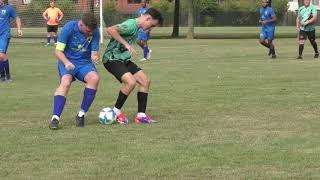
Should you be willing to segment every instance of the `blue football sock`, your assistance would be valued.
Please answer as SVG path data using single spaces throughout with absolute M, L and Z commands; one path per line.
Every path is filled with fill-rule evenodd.
M 97 90 L 88 88 L 85 88 L 84 92 L 83 101 L 82 99 L 81 110 L 79 111 L 87 112 L 91 105 L 95 97 L 96 93 Z
M 143 48 L 144 58 L 148 58 L 147 57 L 149 51 L 148 47 L 145 47 Z
M 54 97 L 54 104 L 53 111 L 53 115 L 55 115 L 59 117 L 60 117 L 64 108 L 66 100 L 66 97 L 65 96 L 57 95 L 55 96 Z
M 47 43 L 50 43 L 51 37 L 47 37 Z
M 54 37 L 54 43 L 57 43 L 57 37 Z
M 10 74 L 9 61 L 9 59 L 7 59 L 7 60 L 3 62 L 5 74 L 8 75 Z
M 0 61 L 0 76 L 4 76 L 5 74 L 5 68 L 4 61 Z

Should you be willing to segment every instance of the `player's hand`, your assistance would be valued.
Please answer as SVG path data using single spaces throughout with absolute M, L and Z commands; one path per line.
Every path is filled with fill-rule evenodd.
M 100 63 L 99 62 L 100 57 L 99 54 L 92 54 L 91 56 L 91 60 L 96 64 Z
M 69 71 L 74 69 L 76 67 L 70 62 L 66 64 L 65 63 L 65 68 Z
M 128 44 L 125 45 L 126 50 L 127 48 L 131 55 L 132 54 L 134 53 L 135 54 L 137 54 L 137 53 L 133 47 L 132 49 L 132 46 Z
M 18 35 L 20 38 L 23 34 L 22 30 L 20 29 L 18 29 Z
M 301 25 L 305 26 L 309 24 L 310 22 L 311 21 L 307 20 L 301 23 L 303 24 Z

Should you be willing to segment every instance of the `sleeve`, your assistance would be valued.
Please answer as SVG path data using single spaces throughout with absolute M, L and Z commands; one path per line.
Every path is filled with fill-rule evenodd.
M 118 24 L 116 25 L 118 29 L 119 34 L 122 35 L 130 35 L 134 33 L 136 29 L 134 23 L 133 25 L 132 21 L 128 20 L 120 24 Z
M 10 17 L 14 19 L 17 17 L 16 12 L 11 6 L 9 9 Z
M 271 7 L 269 12 L 271 17 L 275 17 L 276 15 L 273 9 Z
M 91 45 L 91 51 L 99 51 L 100 41 L 100 36 L 98 28 L 93 34 Z
M 312 15 L 317 15 L 317 10 L 314 6 L 314 8 L 312 8 L 312 13 L 311 11 Z
M 66 24 L 62 29 L 60 34 L 58 38 L 58 41 L 56 47 L 57 50 L 64 51 L 65 48 L 69 38 L 72 34 L 72 28 L 71 24 Z

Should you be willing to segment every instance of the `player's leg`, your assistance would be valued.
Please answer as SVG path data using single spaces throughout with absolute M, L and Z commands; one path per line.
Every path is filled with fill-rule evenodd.
M 54 94 L 53 109 L 52 117 L 50 122 L 49 127 L 51 129 L 58 129 L 58 125 L 60 120 L 60 117 L 63 111 L 66 101 L 66 97 L 69 91 L 71 85 L 74 80 L 75 80 L 74 75 L 76 71 L 77 70 L 70 71 L 66 70 L 64 64 L 60 62 L 58 64 L 58 70 L 60 78 L 60 83 Z
M 299 32 L 299 54 L 297 58 L 298 59 L 302 59 L 302 55 L 304 48 L 304 44 L 307 37 L 306 32 L 301 30 Z
M 57 35 L 58 29 L 58 25 L 56 25 L 56 27 L 55 25 L 53 29 L 52 36 L 53 36 L 55 45 L 57 44 Z
M 53 111 L 51 120 L 49 126 L 50 129 L 58 129 L 58 126 L 60 119 L 62 113 L 66 102 L 66 97 L 69 91 L 71 84 L 73 80 L 73 76 L 70 74 L 66 74 L 61 77 L 61 78 L 59 87 L 56 90 L 54 96 L 53 107 Z
M 1 53 L 0 51 L 0 81 L 3 82 L 6 80 L 5 77 L 5 61 L 7 58 L 6 54 L 5 53 Z
M 268 34 L 268 43 L 270 48 L 270 52 L 272 56 L 272 58 L 276 58 L 275 48 L 273 43 L 274 35 L 274 31 L 269 31 Z
M 138 123 L 152 123 L 157 122 L 157 121 L 146 115 L 146 111 L 148 98 L 148 94 L 151 81 L 149 77 L 141 70 L 134 74 L 134 78 L 135 78 L 139 86 L 139 91 L 137 92 L 138 108 L 137 114 L 135 118 L 135 122 Z
M 267 40 L 267 36 L 268 36 L 267 32 L 265 30 L 261 30 L 260 35 L 259 43 L 265 47 L 269 49 L 270 47 L 270 46 L 266 40 Z
M 76 78 L 84 82 L 85 84 L 85 88 L 83 93 L 83 97 L 80 109 L 76 117 L 76 126 L 79 127 L 84 127 L 85 123 L 85 115 L 89 109 L 95 98 L 99 81 L 99 76 L 94 65 L 90 63 L 80 68 L 78 73 L 76 74 Z
M 319 53 L 316 41 L 315 30 L 314 30 L 312 31 L 311 31 L 307 33 L 308 37 L 309 40 L 313 48 L 315 53 L 314 58 L 318 58 L 319 57 Z
M 143 59 L 142 57 L 141 61 L 146 61 L 148 59 L 148 55 L 149 51 L 147 42 L 148 38 L 147 33 L 141 29 L 138 32 L 138 43 L 139 41 L 138 45 L 142 48 L 143 52 Z
M 47 42 L 46 46 L 49 46 L 50 45 L 51 37 L 51 30 L 52 32 L 51 27 L 50 25 L 47 25 Z
M 120 83 L 122 83 L 122 86 L 120 90 L 115 104 L 113 109 L 117 116 L 119 123 L 123 124 L 127 124 L 128 120 L 121 111 L 121 109 L 126 101 L 129 95 L 135 87 L 136 83 L 136 81 L 132 74 L 129 70 L 127 66 L 128 62 L 114 61 L 109 61 L 105 63 L 104 64 L 105 68 L 114 76 L 115 76 Z
M 3 81 L 9 82 L 12 81 L 10 73 L 9 60 L 6 54 L 9 45 L 10 39 L 11 38 L 5 37 L 1 37 L 0 35 L 0 80 Z

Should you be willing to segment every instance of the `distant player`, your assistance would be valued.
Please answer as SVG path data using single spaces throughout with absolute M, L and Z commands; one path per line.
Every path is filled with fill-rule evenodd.
M 8 82 L 12 81 L 9 68 L 9 62 L 8 58 L 6 54 L 9 44 L 11 36 L 10 27 L 10 20 L 11 18 L 15 19 L 16 24 L 19 36 L 22 36 L 21 23 L 20 18 L 16 15 L 16 11 L 10 6 L 5 4 L 4 0 L 0 0 L 0 81 L 3 82 Z
M 260 32 L 260 38 L 259 43 L 268 48 L 269 52 L 269 56 L 271 55 L 272 58 L 276 58 L 275 48 L 273 43 L 274 37 L 275 27 L 275 23 L 277 19 L 277 18 L 272 8 L 268 5 L 269 1 L 267 0 L 262 0 L 262 6 L 260 10 L 260 18 L 259 23 L 263 24 L 262 25 L 262 28 Z
M 100 38 L 97 26 L 97 20 L 92 13 L 84 13 L 79 20 L 70 21 L 64 26 L 58 39 L 55 53 L 58 59 L 58 69 L 60 77 L 60 84 L 55 92 L 53 106 L 53 114 L 49 125 L 50 129 L 57 129 L 62 112 L 66 101 L 66 97 L 70 88 L 72 82 L 77 79 L 85 83 L 85 86 L 82 103 L 79 111 L 76 117 L 76 127 L 84 127 L 85 123 L 85 115 L 92 103 L 95 97 L 99 81 L 99 77 L 96 69 L 93 63 L 99 63 L 99 40 Z
M 302 59 L 302 55 L 304 47 L 305 40 L 308 38 L 313 48 L 315 53 L 314 58 L 318 58 L 319 56 L 318 47 L 317 47 L 315 31 L 315 22 L 317 18 L 317 12 L 316 8 L 312 5 L 310 3 L 311 0 L 304 0 L 304 6 L 301 6 L 298 11 L 298 15 L 296 19 L 296 29 L 299 33 L 299 54 L 297 58 L 298 59 Z
M 153 8 L 149 8 L 143 15 L 135 19 L 131 19 L 127 20 L 120 24 L 112 26 L 107 28 L 107 33 L 112 37 L 105 51 L 103 58 L 103 62 L 105 67 L 122 85 L 117 100 L 113 109 L 117 116 L 118 120 L 120 124 L 127 124 L 128 120 L 122 112 L 120 111 L 130 93 L 131 93 L 137 84 L 139 85 L 139 89 L 137 94 L 138 106 L 138 112 L 135 118 L 135 123 L 152 123 L 156 121 L 146 115 L 147 100 L 149 89 L 150 83 L 150 79 L 136 64 L 132 62 L 132 58 L 131 54 L 137 52 L 131 47 L 136 41 L 138 34 L 139 27 L 148 31 L 160 24 L 164 21 L 160 12 Z
M 137 44 L 142 48 L 143 52 L 143 59 L 142 57 L 141 61 L 145 61 L 151 58 L 151 54 L 152 50 L 148 48 L 148 42 L 150 34 L 150 31 L 148 30 L 143 30 L 141 27 L 138 32 Z M 142 0 L 141 2 L 141 6 L 137 11 L 137 13 L 138 17 L 142 16 L 147 10 L 148 8 L 146 0 Z
M 50 2 L 50 7 L 46 9 L 43 13 L 43 17 L 47 22 L 47 42 L 46 46 L 49 46 L 52 37 L 54 38 L 54 42 L 56 45 L 57 41 L 57 35 L 59 22 L 61 21 L 63 17 L 63 13 L 62 12 L 59 8 L 55 7 L 55 2 L 52 0 Z

